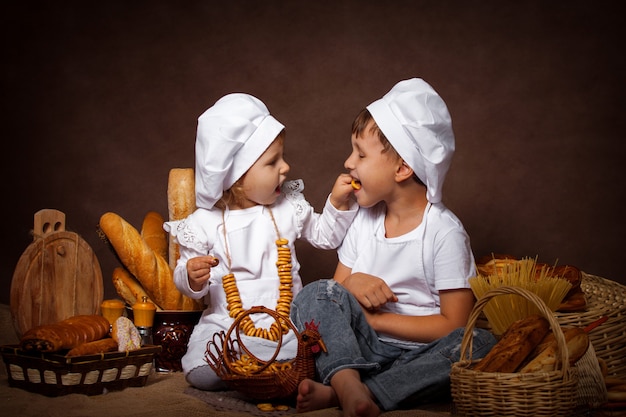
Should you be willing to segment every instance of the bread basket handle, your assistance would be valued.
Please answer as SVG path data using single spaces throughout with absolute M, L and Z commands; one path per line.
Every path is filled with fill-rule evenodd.
M 465 358 L 469 349 L 469 364 L 472 360 L 471 356 L 473 337 L 473 331 L 476 322 L 485 305 L 493 298 L 500 295 L 512 294 L 522 296 L 537 306 L 542 316 L 548 320 L 551 329 L 554 334 L 557 344 L 561 359 L 562 371 L 565 379 L 569 373 L 569 354 L 564 334 L 558 321 L 553 313 L 539 296 L 532 292 L 521 287 L 509 286 L 504 286 L 488 290 L 476 303 L 471 313 L 466 326 L 461 346 L 461 361 Z
M 244 317 L 249 315 L 262 313 L 267 314 L 273 317 L 280 326 L 280 320 L 284 321 L 297 337 L 299 344 L 301 340 L 301 336 L 289 318 L 279 313 L 264 306 L 253 306 L 243 314 L 240 315 L 233 323 L 227 332 L 225 338 L 225 342 L 229 341 L 233 330 L 235 330 L 237 343 L 239 347 L 258 362 L 264 364 L 255 373 L 260 373 L 272 364 L 276 359 L 281 349 L 283 340 L 283 331 L 280 332 L 280 337 L 277 341 L 277 347 L 272 357 L 267 361 L 262 361 L 249 350 L 241 340 L 240 329 L 240 324 Z M 224 349 L 222 355 L 225 365 L 232 370 L 231 362 L 231 358 L 226 349 Z

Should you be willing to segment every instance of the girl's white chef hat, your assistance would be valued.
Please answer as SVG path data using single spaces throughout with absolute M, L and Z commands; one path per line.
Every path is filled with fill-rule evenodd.
M 384 96 L 367 107 L 375 121 L 389 141 L 403 159 L 427 187 L 427 198 L 432 203 L 439 203 L 442 199 L 442 188 L 455 148 L 455 140 L 450 117 L 446 104 L 433 88 L 423 80 L 418 78 L 412 78 L 398 83 Z
M 198 124 L 195 148 L 196 160 L 195 176 L 196 206 L 210 209 L 235 182 L 244 175 L 247 171 L 277 137 L 285 127 L 271 115 L 265 104 L 255 97 L 245 93 L 232 93 L 221 98 L 198 118 Z

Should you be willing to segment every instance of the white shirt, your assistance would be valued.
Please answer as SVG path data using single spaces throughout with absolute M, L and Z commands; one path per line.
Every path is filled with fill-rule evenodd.
M 183 294 L 196 299 L 204 297 L 207 306 L 190 339 L 187 355 L 183 359 L 183 368 L 191 369 L 196 366 L 205 365 L 204 354 L 206 343 L 216 332 L 228 330 L 234 321 L 229 315 L 225 294 L 222 287 L 222 277 L 229 272 L 229 268 L 224 237 L 223 212 L 219 209 L 199 209 L 183 220 L 165 223 L 165 227 L 180 245 L 180 256 L 174 272 L 174 280 L 177 287 Z M 277 248 L 275 242 L 278 237 L 267 206 L 256 206 L 248 209 L 226 211 L 224 215 L 226 226 L 227 242 L 234 273 L 244 309 L 261 305 L 274 310 L 279 294 L 279 281 L 277 273 Z M 285 191 L 271 208 L 280 236 L 289 240 L 292 260 L 293 297 L 302 289 L 300 266 L 295 253 L 295 240 L 303 238 L 316 248 L 333 249 L 340 245 L 350 224 L 358 211 L 356 204 L 347 211 L 339 211 L 327 200 L 322 214 L 315 213 L 313 208 L 304 198 L 302 180 L 287 182 L 283 187 Z M 219 265 L 211 269 L 211 278 L 201 291 L 192 291 L 187 276 L 186 264 L 189 259 L 208 254 L 220 259 Z M 262 358 L 272 356 L 276 348 L 276 343 L 259 338 L 245 338 L 245 344 Z M 297 340 L 291 332 L 283 336 L 280 359 L 288 359 L 295 356 Z M 269 328 L 274 320 L 271 316 L 250 316 L 258 327 Z M 258 352 L 253 349 L 255 345 L 262 346 Z
M 440 313 L 440 302 L 439 291 L 460 288 L 470 288 L 468 279 L 476 275 L 474 258 L 471 250 L 469 238 L 459 219 L 441 203 L 435 204 L 428 203 L 421 224 L 413 230 L 401 236 L 386 239 L 384 226 L 385 212 L 385 205 L 378 205 L 369 209 L 361 208 L 346 236 L 338 252 L 340 262 L 351 269 L 352 273 L 361 272 L 380 277 L 384 280 L 398 298 L 397 303 L 387 303 L 381 310 L 406 315 L 420 316 Z M 406 341 L 402 341 L 380 335 L 382 339 L 407 345 Z

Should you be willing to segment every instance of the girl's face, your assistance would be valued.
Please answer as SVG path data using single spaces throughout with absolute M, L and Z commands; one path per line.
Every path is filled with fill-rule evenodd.
M 372 122 L 371 121 L 358 138 L 353 135 L 351 139 L 352 152 L 344 163 L 344 167 L 349 170 L 350 175 L 361 183 L 361 188 L 354 191 L 358 204 L 362 207 L 371 207 L 383 200 L 387 201 L 394 189 L 396 170 L 401 161 L 394 157 L 392 152 L 383 153 L 384 148 L 377 135 L 371 131 Z
M 277 138 L 266 150 L 248 170 L 243 179 L 243 188 L 248 201 L 243 208 L 247 208 L 256 205 L 270 205 L 274 203 L 280 194 L 280 188 L 285 179 L 290 167 L 284 159 L 283 152 L 283 140 Z

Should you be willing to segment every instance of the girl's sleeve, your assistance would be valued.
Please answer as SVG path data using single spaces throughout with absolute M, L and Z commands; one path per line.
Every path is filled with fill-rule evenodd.
M 199 299 L 203 297 L 208 293 L 209 288 L 208 281 L 201 291 L 195 291 L 190 288 L 186 269 L 187 261 L 192 258 L 206 255 L 211 248 L 201 229 L 196 224 L 192 216 L 182 220 L 166 222 L 164 224 L 164 228 L 174 239 L 179 246 L 179 255 L 173 274 L 174 282 L 178 290 L 183 294 L 194 299 Z
M 349 227 L 358 211 L 358 206 L 355 201 L 349 210 L 337 210 L 330 202 L 329 196 L 327 199 L 322 213 L 316 213 L 311 205 L 305 198 L 302 192 L 305 187 L 301 179 L 296 181 L 291 181 L 285 193 L 286 199 L 295 207 L 296 213 L 297 228 L 301 231 L 300 236 L 307 241 L 314 247 L 322 249 L 335 249 L 341 244 Z

